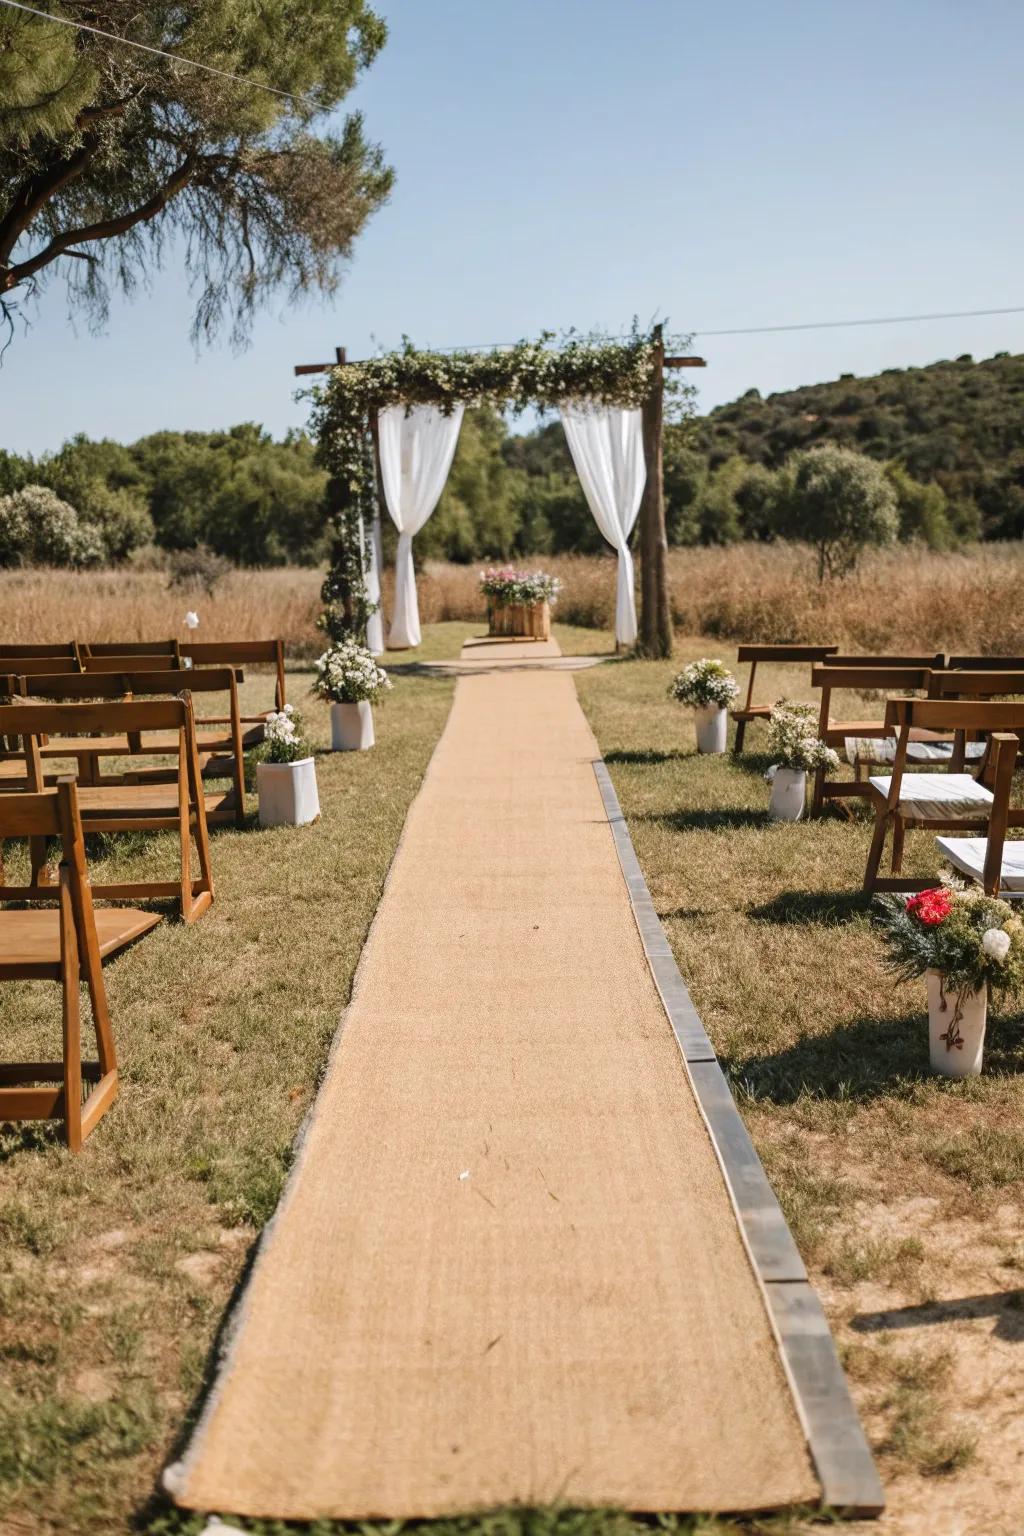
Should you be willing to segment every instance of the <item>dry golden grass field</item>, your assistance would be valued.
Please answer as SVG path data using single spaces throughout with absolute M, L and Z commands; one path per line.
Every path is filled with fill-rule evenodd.
M 859 888 L 869 832 L 863 819 L 769 825 L 762 726 L 752 728 L 743 760 L 697 758 L 690 715 L 665 696 L 672 668 L 703 653 L 733 660 L 733 638 L 832 638 L 855 646 L 1020 649 L 1024 634 L 1012 596 L 1022 556 L 1008 548 L 957 558 L 902 552 L 870 561 L 852 581 L 820 590 L 798 551 L 750 548 L 672 553 L 676 612 L 703 616 L 704 638 L 679 638 L 674 663 L 616 660 L 576 676 L 576 687 L 612 773 L 658 911 L 827 1310 L 887 1486 L 890 1505 L 877 1536 L 1021 1536 L 1024 1517 L 1024 1017 L 1011 1007 L 995 1011 L 982 1079 L 955 1084 L 928 1076 L 923 985 L 893 986 Z M 403 820 L 448 712 L 452 681 L 405 671 L 378 717 L 378 750 L 339 758 L 324 752 L 327 711 L 307 698 L 308 672 L 290 677 L 292 699 L 306 711 L 317 749 L 324 820 L 299 832 L 222 829 L 214 835 L 215 907 L 194 929 L 169 920 L 107 973 L 123 1068 L 122 1096 L 78 1159 L 69 1159 L 46 1128 L 0 1133 L 0 1536 L 85 1536 L 85 1532 L 193 1536 L 202 1528 L 153 1501 L 156 1474 L 195 1414 L 227 1305 L 288 1167 L 292 1139 L 314 1092 Z M 179 632 L 186 607 L 199 610 L 203 638 L 283 633 L 294 659 L 317 651 L 318 573 L 289 571 L 232 574 L 210 595 L 168 588 L 164 574 L 130 571 L 92 575 L 0 573 L 0 639 L 127 638 Z M 643 1536 L 652 1529 L 721 1534 L 742 1528 L 724 1520 L 632 1521 L 620 1516 L 513 1512 L 434 1525 L 429 1536 Z M 448 658 L 481 625 L 474 568 L 428 566 L 420 585 L 426 643 L 415 659 Z M 0 1039 L 11 1054 L 53 1047 L 54 989 L 35 983 L 0 989 Z M 560 617 L 606 621 L 615 595 L 613 561 L 543 561 L 567 579 Z M 160 839 L 109 839 L 93 856 L 125 871 L 174 861 L 173 844 Z M 606 630 L 558 628 L 565 652 L 611 649 Z M 766 690 L 807 696 L 807 671 L 776 672 Z M 929 838 L 910 835 L 908 867 L 935 868 Z M 745 1532 L 803 1533 L 806 1519 L 748 1522 Z M 246 703 L 269 703 L 272 681 L 259 673 L 246 680 Z
M 980 546 L 960 554 L 939 554 L 908 547 L 868 555 L 854 575 L 841 582 L 818 584 L 812 553 L 798 546 L 753 544 L 669 551 L 670 590 L 676 625 L 681 632 L 734 641 L 835 641 L 849 648 L 1020 652 L 1024 645 L 1024 611 L 1018 598 L 1024 578 L 1024 547 L 1017 543 Z M 194 607 L 200 614 L 200 637 L 209 640 L 247 635 L 282 635 L 293 658 L 305 658 L 318 653 L 321 572 L 300 568 L 231 572 L 208 595 L 201 589 L 170 585 L 166 572 L 129 568 L 81 574 L 59 571 L 0 571 L 0 634 L 4 641 L 65 640 L 73 635 L 98 641 L 182 634 L 184 611 Z M 572 625 L 608 630 L 614 621 L 615 565 L 614 558 L 564 556 L 529 559 L 561 576 L 565 585 L 557 617 Z M 429 562 L 417 578 L 422 622 L 477 621 L 483 612 L 477 589 L 478 567 Z M 390 604 L 391 574 L 385 572 L 385 610 Z

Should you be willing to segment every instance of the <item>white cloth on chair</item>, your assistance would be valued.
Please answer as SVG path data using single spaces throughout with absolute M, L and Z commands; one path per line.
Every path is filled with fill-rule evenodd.
M 985 837 L 971 838 L 958 838 L 936 837 L 936 844 L 943 855 L 956 869 L 980 883 L 983 879 L 987 843 Z M 1006 842 L 1003 847 L 1000 880 L 1000 895 L 1024 895 L 1024 841 Z
M 993 803 L 993 793 L 968 774 L 936 773 L 911 773 L 903 775 L 900 788 L 899 810 L 903 815 L 938 821 L 971 818 L 988 811 Z M 872 776 L 868 781 L 871 787 L 887 799 L 891 782 L 891 776 Z
M 634 646 L 638 634 L 634 588 L 633 560 L 627 541 L 637 518 L 646 479 L 641 411 L 604 406 L 586 400 L 562 403 L 560 412 L 568 446 L 590 510 L 604 539 L 617 551 L 618 559 L 615 635 L 618 644 L 628 647 Z
M 386 505 L 399 534 L 396 564 L 394 608 L 388 642 L 389 647 L 398 649 L 419 646 L 421 637 L 412 548 L 413 536 L 422 528 L 435 509 L 446 482 L 457 444 L 464 408 L 457 404 L 448 415 L 433 405 L 404 406 L 400 404 L 380 410 L 378 417 L 378 440 L 381 476 Z
M 895 737 L 868 738 L 848 737 L 844 739 L 845 754 L 848 762 L 852 764 L 857 761 L 865 763 L 891 763 L 895 758 L 896 742 Z M 908 743 L 907 762 L 947 764 L 951 759 L 953 747 L 952 742 L 936 742 L 912 741 Z M 980 760 L 986 748 L 986 742 L 967 742 L 964 756 L 968 760 Z

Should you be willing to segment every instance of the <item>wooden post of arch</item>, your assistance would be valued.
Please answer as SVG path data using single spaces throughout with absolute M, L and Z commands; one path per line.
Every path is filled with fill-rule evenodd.
M 655 658 L 671 657 L 673 647 L 673 635 L 667 576 L 667 538 L 665 521 L 663 469 L 664 350 L 663 329 L 659 323 L 654 329 L 654 361 L 651 390 L 642 407 L 643 442 L 646 467 L 646 479 L 640 513 L 641 607 L 639 630 L 639 648 L 642 654 Z

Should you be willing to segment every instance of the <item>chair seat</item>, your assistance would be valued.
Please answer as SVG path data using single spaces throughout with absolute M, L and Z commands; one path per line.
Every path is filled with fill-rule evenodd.
M 993 797 L 991 791 L 967 774 L 952 774 L 908 773 L 902 777 L 899 811 L 904 815 L 942 821 L 976 817 L 991 808 Z M 871 776 L 867 783 L 884 798 L 888 797 L 891 780 L 889 776 Z
M 730 714 L 735 721 L 765 718 L 770 718 L 775 705 L 767 704 L 762 704 L 733 709 Z
M 146 784 L 135 785 L 81 786 L 78 791 L 79 806 L 83 821 L 102 816 L 145 816 L 155 814 L 176 815 L 178 810 L 178 788 L 176 784 Z M 207 816 L 234 806 L 233 792 L 204 794 Z
M 32 910 L 0 910 L 0 973 L 23 966 L 60 966 L 60 914 L 56 908 L 40 908 Z M 125 947 L 161 921 L 161 915 L 130 908 L 95 908 L 94 914 L 101 958 L 107 958 Z
M 943 856 L 960 872 L 980 882 L 983 878 L 987 844 L 984 837 L 964 838 L 936 837 L 936 843 Z M 1000 876 L 1000 895 L 1024 895 L 1024 841 L 1004 843 Z
M 852 763 L 856 761 L 879 763 L 893 762 L 897 743 L 895 737 L 871 738 L 850 736 L 845 738 L 845 754 L 848 762 Z M 907 761 L 918 763 L 948 763 L 952 758 L 953 746 L 952 741 L 912 741 L 908 742 Z M 968 742 L 965 749 L 966 760 L 981 760 L 986 749 L 986 742 Z
M 26 769 L 24 759 L 20 758 L 0 760 L 0 782 L 11 782 L 22 783 L 26 782 Z
M 40 748 L 41 756 L 47 758 L 73 757 L 85 754 L 101 756 L 119 756 L 140 755 L 131 749 L 126 735 L 110 736 L 52 738 Z M 156 732 L 142 735 L 141 754 L 178 755 L 179 743 L 177 734 L 163 734 Z M 232 750 L 233 745 L 230 735 L 222 731 L 197 731 L 197 747 L 200 753 L 216 750 Z

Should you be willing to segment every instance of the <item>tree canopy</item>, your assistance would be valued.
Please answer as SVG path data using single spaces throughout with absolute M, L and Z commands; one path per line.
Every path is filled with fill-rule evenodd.
M 389 194 L 393 178 L 380 149 L 366 140 L 360 115 L 349 114 L 337 128 L 324 126 L 385 42 L 385 25 L 363 0 L 263 0 L 256 6 L 229 0 L 151 0 L 143 7 L 124 0 L 38 0 L 48 19 L 0 7 L 0 306 L 8 322 L 25 293 L 38 292 L 60 271 L 73 301 L 102 323 L 112 290 L 131 292 L 172 246 L 198 293 L 193 332 L 210 335 L 226 321 L 236 342 L 244 338 L 256 308 L 275 293 L 332 292 L 360 229 Z M 130 42 L 178 56 L 173 59 L 126 45 Z M 197 61 L 224 73 L 210 74 L 181 60 Z M 90 32 L 62 24 L 87 22 Z

